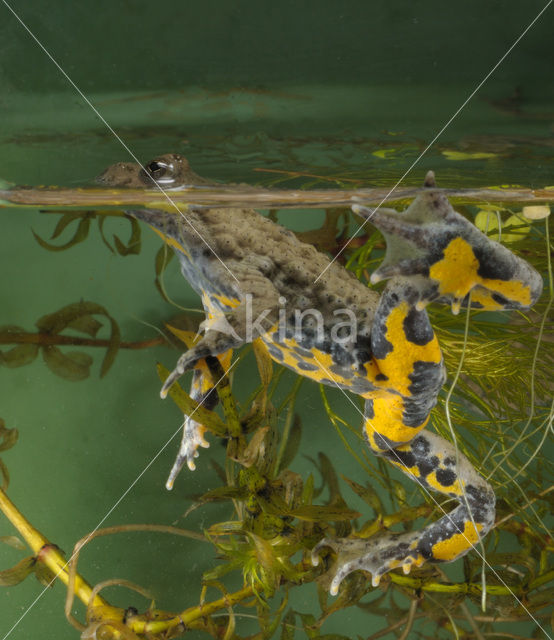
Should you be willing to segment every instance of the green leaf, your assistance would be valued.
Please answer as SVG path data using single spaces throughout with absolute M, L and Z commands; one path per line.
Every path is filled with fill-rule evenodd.
M 239 499 L 247 497 L 247 493 L 244 488 L 232 487 L 219 487 L 205 493 L 199 497 L 195 499 L 196 503 L 218 502 L 228 500 Z
M 404 486 L 401 482 L 392 479 L 391 483 L 394 495 L 398 501 L 399 505 L 406 505 L 406 490 Z
M 348 521 L 360 517 L 360 513 L 343 506 L 330 504 L 321 506 L 315 505 L 309 505 L 301 506 L 290 511 L 288 514 L 301 520 L 314 522 L 323 521 Z
M 341 474 L 343 479 L 348 483 L 352 490 L 378 513 L 382 513 L 382 506 L 378 494 L 372 485 L 366 487 L 353 481 Z
M 93 317 L 89 315 L 84 315 L 76 318 L 68 323 L 67 327 L 82 333 L 95 337 L 99 330 L 103 325 Z
M 99 230 L 102 240 L 104 243 L 112 253 L 117 253 L 122 256 L 134 254 L 139 254 L 141 250 L 141 231 L 140 226 L 137 220 L 128 216 L 124 218 L 129 221 L 131 225 L 131 235 L 128 243 L 126 245 L 115 233 L 113 236 L 115 248 L 110 244 L 105 235 L 104 230 L 104 225 L 107 218 L 111 216 L 107 215 L 101 215 L 97 218 Z M 117 217 L 122 217 L 119 213 Z
M 296 455 L 300 446 L 302 431 L 301 421 L 298 415 L 294 414 L 293 423 L 290 430 L 284 451 L 280 463 L 280 470 L 285 469 L 288 467 Z
M 106 314 L 110 322 L 111 328 L 111 332 L 108 347 L 101 366 L 100 375 L 101 379 L 106 374 L 112 365 L 118 352 L 121 340 L 121 336 L 119 326 L 113 318 Z
M 82 242 L 87 238 L 90 228 L 90 213 L 87 217 L 81 218 L 77 229 L 73 237 L 66 243 L 62 245 L 54 245 L 49 243 L 44 240 L 36 233 L 32 230 L 33 235 L 40 246 L 47 250 L 56 252 L 68 249 Z
M 100 305 L 90 302 L 82 301 L 77 303 L 72 303 L 61 308 L 55 312 L 41 317 L 34 325 L 41 331 L 52 334 L 60 333 L 65 328 L 70 327 L 75 328 L 74 322 L 79 327 L 79 323 L 81 318 L 94 314 L 109 316 L 105 308 Z
M 259 339 L 253 340 L 253 348 L 262 385 L 266 391 L 273 377 L 273 362 L 264 344 Z
M 103 216 L 98 216 L 97 220 L 98 224 L 99 232 L 102 240 L 106 246 L 111 252 L 115 254 L 115 249 L 111 246 L 104 233 L 104 226 L 107 216 L 101 215 Z
M 330 496 L 329 500 L 332 502 L 338 498 L 342 499 L 339 488 L 338 478 L 335 470 L 329 458 L 324 453 L 320 452 L 318 455 L 320 472 L 326 483 L 329 488 Z
M 65 229 L 71 223 L 76 220 L 82 219 L 87 212 L 69 212 L 67 213 L 63 213 L 56 226 L 51 236 L 51 239 L 54 239 L 60 235 Z
M 39 561 L 34 564 L 34 570 L 35 576 L 40 583 L 45 587 L 51 587 L 53 584 L 56 577 L 55 573 L 45 564 Z
M 282 628 L 281 633 L 280 640 L 294 640 L 295 636 L 296 627 L 295 622 L 295 613 L 293 610 L 289 610 L 282 620 L 281 623 Z
M 128 244 L 126 245 L 121 241 L 117 235 L 113 236 L 116 249 L 121 256 L 134 255 L 138 255 L 141 250 L 141 230 L 137 219 L 133 218 L 128 218 L 131 224 L 131 235 Z
M 22 582 L 27 576 L 33 572 L 35 565 L 35 559 L 32 555 L 23 559 L 12 568 L 0 571 L 0 586 L 13 586 Z
M 8 536 L 0 536 L 0 542 L 21 551 L 25 550 L 27 547 L 21 539 L 14 535 Z
M 36 357 L 38 353 L 38 345 L 32 344 L 19 344 L 6 351 L 0 350 L 0 364 L 12 368 L 23 366 L 33 361 Z M 0 333 L 9 339 L 10 334 L 26 334 L 26 331 L 21 327 L 14 325 L 5 325 L 0 328 Z
M 330 600 L 328 605 L 322 608 L 326 618 L 337 611 L 355 605 L 367 593 L 370 584 L 366 575 L 360 572 L 356 572 L 351 574 L 342 582 L 338 597 Z M 321 638 L 329 638 L 326 635 Z M 342 638 L 342 636 L 337 637 Z
M 89 355 L 81 352 L 73 352 L 69 354 L 63 354 L 59 348 L 55 346 L 50 345 L 43 347 L 42 351 L 43 359 L 50 370 L 55 374 L 65 379 L 73 381 L 79 381 L 87 378 L 90 374 L 90 366 L 93 360 Z
M 5 427 L 4 421 L 0 417 L 0 451 L 4 451 L 9 449 L 13 447 L 16 443 L 18 439 L 18 430 L 15 428 L 10 429 Z
M 295 636 L 295 614 L 293 610 L 289 610 L 282 620 L 281 624 L 282 628 L 280 640 L 294 640 Z
M 105 375 L 115 360 L 121 341 L 119 326 L 103 306 L 92 302 L 82 301 L 78 303 L 73 303 L 62 308 L 54 313 L 43 316 L 36 323 L 37 328 L 42 332 L 56 335 L 66 328 L 73 328 L 95 336 L 99 322 L 90 317 L 94 315 L 103 315 L 110 321 L 111 332 L 107 349 L 101 366 L 100 377 Z M 83 371 L 76 371 L 72 372 L 70 363 L 59 358 L 59 354 L 64 355 L 60 353 L 47 357 L 54 368 L 58 362 L 63 365 L 61 371 L 65 369 L 68 376 L 58 373 L 64 377 L 75 380 L 83 378 L 73 376 L 84 375 Z M 76 360 L 74 356 L 66 356 L 72 359 L 77 367 L 84 365 L 86 361 L 81 357 L 85 354 L 80 354 Z
M 155 259 L 155 271 L 156 275 L 155 280 L 155 285 L 163 299 L 167 302 L 172 303 L 172 301 L 166 295 L 162 280 L 162 275 L 165 270 L 174 256 L 174 252 L 170 250 L 168 246 L 164 243 L 157 252 Z
M 301 501 L 303 505 L 309 505 L 312 503 L 314 495 L 314 479 L 313 474 L 310 473 L 307 478 L 303 485 Z
M 273 515 L 294 517 L 300 520 L 312 522 L 347 521 L 360 517 L 360 513 L 350 509 L 342 504 L 316 505 L 304 505 L 294 508 L 290 508 L 283 498 L 274 493 L 267 500 L 260 496 L 258 498 L 259 504 L 265 512 Z
M 10 481 L 10 477 L 9 472 L 4 462 L 0 458 L 0 476 L 2 480 L 1 489 L 4 493 L 8 489 Z
M 312 614 L 307 614 L 297 613 L 301 620 L 304 630 L 306 634 L 309 639 L 316 638 L 320 638 L 320 632 L 317 626 L 317 622 L 315 618 Z
M 6 351 L 0 350 L 0 364 L 10 368 L 15 368 L 24 366 L 34 361 L 38 353 L 39 347 L 35 344 L 20 344 Z
M 490 159 L 498 157 L 498 154 L 490 152 L 463 152 L 456 150 L 443 150 L 442 153 L 448 160 L 457 161 Z

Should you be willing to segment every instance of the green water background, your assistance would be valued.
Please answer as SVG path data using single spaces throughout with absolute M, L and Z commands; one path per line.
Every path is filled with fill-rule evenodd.
M 169 150 L 186 154 L 199 174 L 219 179 L 267 184 L 271 176 L 254 171 L 259 168 L 361 178 L 369 185 L 394 185 L 543 7 L 543 1 L 384 2 L 355 0 L 344 2 L 235 1 L 81 2 L 24 0 L 10 3 L 26 24 L 142 162 Z M 175 406 L 159 399 L 155 360 L 171 368 L 177 353 L 162 349 L 130 352 L 122 350 L 106 379 L 98 379 L 100 353 L 88 350 L 96 358 L 91 378 L 75 384 L 53 376 L 40 359 L 23 369 L 0 369 L 0 417 L 20 431 L 20 443 L 4 457 L 11 472 L 10 496 L 39 529 L 68 552 L 75 540 L 93 529 L 180 425 Z M 444 186 L 484 186 L 494 184 L 553 185 L 552 14 L 550 7 L 406 178 L 403 184 L 419 184 L 430 167 Z M 131 158 L 121 145 L 7 9 L 0 4 L 0 178 L 19 184 L 58 184 L 74 187 L 87 183 L 110 163 Z M 94 227 L 87 241 L 66 252 L 46 253 L 33 239 L 31 229 L 47 238 L 53 228 L 53 219 L 34 210 L 0 210 L 0 253 L 4 277 L 0 280 L 1 324 L 17 324 L 31 331 L 38 317 L 83 298 L 104 305 L 120 324 L 125 340 L 146 339 L 178 310 L 161 300 L 154 287 L 153 259 L 160 242 L 145 230 L 141 256 L 124 258 L 109 253 Z M 159 607 L 177 609 L 197 603 L 199 576 L 215 562 L 211 547 L 162 536 L 132 534 L 95 543 L 83 554 L 82 571 L 90 582 L 117 576 L 134 580 L 154 591 Z M 184 472 L 172 494 L 162 488 L 176 445 L 166 448 L 104 524 L 135 522 L 179 523 L 193 530 L 227 517 L 227 508 L 211 505 L 179 521 L 192 496 L 217 486 L 218 481 L 208 462 L 212 456 L 222 464 L 225 450 L 215 441 L 193 474 Z M 298 408 L 304 422 L 303 455 L 326 451 L 340 470 L 363 483 L 363 471 L 355 468 L 326 419 L 316 385 L 305 384 Z M 33 637 L 69 639 L 79 636 L 63 619 L 63 590 L 59 584 L 42 596 L 8 638 L 17 640 Z M 42 589 L 31 578 L 22 585 L 0 591 L 0 639 L 7 632 Z M 331 619 L 323 631 L 369 635 L 386 622 L 351 608 Z M 200 303 L 173 267 L 165 281 L 173 300 L 188 308 Z M 317 227 L 322 213 L 290 212 L 280 218 L 294 229 Z M 314 586 L 293 592 L 296 610 L 314 610 Z M 145 606 L 139 597 L 107 591 L 107 597 L 121 605 Z M 332 401 L 355 425 L 360 419 L 338 393 Z M 22 556 L 0 545 L 1 567 L 12 565 Z M 243 396 L 252 385 L 247 366 L 235 381 Z M 306 476 L 314 467 L 300 455 L 292 468 Z M 450 160 L 450 151 L 485 154 L 481 159 Z M 127 236 L 127 223 L 108 222 L 109 232 Z M 519 625 L 522 633 L 532 632 L 533 623 Z M 0 536 L 13 532 L 0 521 Z M 250 623 L 241 619 L 239 630 L 245 633 Z

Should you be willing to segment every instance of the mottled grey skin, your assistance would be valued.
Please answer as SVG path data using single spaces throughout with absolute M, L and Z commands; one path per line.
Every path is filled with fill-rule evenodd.
M 144 210 L 133 210 L 133 215 L 178 241 L 181 246 L 189 247 L 189 255 L 178 253 L 183 275 L 200 295 L 207 293 L 243 300 L 246 293 L 253 295 L 253 309 L 260 310 L 270 309 L 265 326 L 270 327 L 277 319 L 279 308 L 320 310 L 324 320 L 324 340 L 319 342 L 306 326 L 302 335 L 298 337 L 299 346 L 308 349 L 314 346 L 325 352 L 335 351 L 337 362 L 347 362 L 359 367 L 371 358 L 369 336 L 379 296 L 336 263 L 329 265 L 330 260 L 312 246 L 300 242 L 293 233 L 248 209 L 214 209 L 204 210 L 190 209 L 184 214 L 188 222 L 183 223 L 177 215 L 167 214 L 161 220 L 159 212 Z M 349 308 L 356 316 L 359 341 L 341 346 L 331 343 L 330 334 L 336 320 L 332 311 Z M 239 335 L 243 336 L 240 314 L 235 313 L 229 320 Z M 225 313 L 231 309 L 212 296 L 213 304 Z M 317 283 L 313 283 L 326 267 L 325 273 Z M 287 329 L 287 337 L 291 337 L 292 327 Z M 366 380 L 366 374 L 362 369 L 359 374 Z M 287 303 L 279 304 L 279 298 L 284 298 Z

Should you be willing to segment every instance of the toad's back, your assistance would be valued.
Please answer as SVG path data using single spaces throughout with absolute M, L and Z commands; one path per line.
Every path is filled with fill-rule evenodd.
M 301 310 L 311 308 L 318 309 L 324 317 L 333 316 L 334 310 L 349 308 L 364 325 L 370 322 L 379 296 L 356 279 L 354 275 L 319 252 L 311 245 L 301 242 L 293 233 L 250 209 L 202 209 L 192 208 L 181 216 L 160 211 L 140 210 L 132 212 L 135 217 L 148 223 L 177 251 L 184 276 L 200 295 L 208 294 L 216 300 L 226 298 L 242 300 L 246 294 L 263 297 L 264 285 L 276 290 L 290 305 Z

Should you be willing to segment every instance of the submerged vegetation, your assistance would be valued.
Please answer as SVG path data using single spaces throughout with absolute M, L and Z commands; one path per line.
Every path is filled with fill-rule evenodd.
M 302 379 L 286 382 L 281 369 L 253 342 L 257 371 L 248 400 L 239 404 L 217 359 L 206 362 L 213 380 L 224 380 L 217 387 L 222 414 L 198 406 L 177 383 L 168 394 L 184 414 L 192 411 L 211 433 L 227 441 L 225 465 L 216 467 L 220 485 L 196 497 L 189 511 L 214 502 L 228 503 L 231 515 L 223 522 L 210 522 L 200 531 L 150 524 L 102 528 L 81 539 L 67 557 L 32 524 L 7 497 L 9 452 L 0 465 L 3 482 L 0 492 L 0 507 L 20 533 L 0 540 L 24 551 L 23 539 L 33 552 L 14 567 L 0 571 L 0 585 L 15 585 L 33 573 L 44 585 L 59 579 L 67 585 L 66 616 L 83 638 L 164 639 L 185 636 L 189 630 L 201 630 L 215 639 L 311 638 L 348 639 L 362 635 L 325 633 L 324 622 L 344 608 L 355 607 L 382 618 L 382 627 L 364 633 L 367 640 L 389 637 L 453 638 L 520 637 L 504 632 L 503 622 L 534 621 L 533 638 L 548 627 L 549 606 L 554 599 L 553 543 L 547 524 L 554 494 L 546 445 L 554 417 L 552 306 L 554 298 L 551 231 L 552 217 L 531 221 L 515 211 L 489 205 L 463 211 L 493 238 L 501 231 L 504 241 L 546 276 L 545 293 L 533 310 L 500 318 L 492 313 L 465 311 L 455 318 L 448 309 L 434 305 L 431 314 L 451 377 L 433 413 L 433 427 L 448 439 L 455 438 L 458 447 L 494 486 L 498 498 L 496 529 L 484 540 L 485 562 L 474 552 L 463 558 L 463 576 L 455 581 L 439 566 L 427 564 L 407 576 L 395 571 L 387 574 L 376 589 L 361 571 L 346 577 L 336 599 L 327 594 L 332 554 L 317 568 L 310 563 L 310 551 L 321 538 L 352 535 L 368 538 L 388 529 L 407 531 L 437 517 L 440 509 L 450 510 L 447 500 L 432 501 L 421 489 L 410 487 L 410 494 L 388 465 L 371 455 L 364 445 L 358 424 L 350 424 L 336 407 L 329 391 L 321 386 L 321 400 L 329 418 L 350 453 L 353 465 L 361 465 L 369 479 L 363 486 L 335 467 L 328 451 L 311 460 L 313 472 L 301 476 L 289 468 L 298 451 L 303 426 L 295 408 Z M 138 530 L 188 537 L 211 546 L 218 558 L 203 575 L 198 605 L 174 613 L 159 608 L 147 590 L 124 580 L 108 580 L 92 587 L 85 581 L 86 569 L 78 565 L 80 550 L 94 538 Z M 91 355 L 66 350 L 79 345 L 103 349 L 100 373 L 105 376 L 121 348 L 140 349 L 166 342 L 182 347 L 194 341 L 194 333 L 169 324 L 166 335 L 139 343 L 125 342 L 112 312 L 95 303 L 81 301 L 45 315 L 36 322 L 36 333 L 11 325 L 0 327 L 0 363 L 8 367 L 29 366 L 40 352 L 51 372 L 66 379 L 83 380 L 90 376 Z M 298 235 L 335 256 L 354 232 L 354 239 L 339 259 L 365 282 L 381 259 L 384 246 L 380 234 L 366 228 L 357 231 L 345 209 L 330 209 L 321 228 Z M 56 240 L 74 223 L 73 237 L 60 246 L 34 235 L 43 249 L 59 252 L 87 240 L 93 218 L 108 249 L 123 257 L 140 252 L 140 226 L 132 219 L 129 242 L 107 240 L 104 230 L 105 215 L 122 215 L 113 211 L 63 212 L 49 240 Z M 113 607 L 100 592 L 114 584 L 139 593 L 152 602 L 142 611 Z M 310 583 L 319 600 L 319 614 L 305 612 L 295 599 L 295 589 Z M 156 285 L 164 297 L 163 276 L 171 255 L 162 246 L 155 261 Z M 0 451 L 5 452 L 17 443 L 17 431 L 1 422 Z M 246 635 L 241 629 L 241 616 L 255 619 L 259 629 Z M 72 614 L 74 598 L 82 600 L 87 610 L 81 621 Z M 96 337 L 102 326 L 98 318 L 108 322 L 110 336 L 104 340 Z M 361 446 L 353 448 L 344 430 L 353 431 Z M 353 497 L 365 505 L 363 513 L 349 507 Z M 239 360 L 234 376 L 246 375 Z M 161 381 L 169 374 L 158 364 Z M 238 575 L 242 586 L 232 589 Z M 240 352 L 241 361 L 249 347 Z

